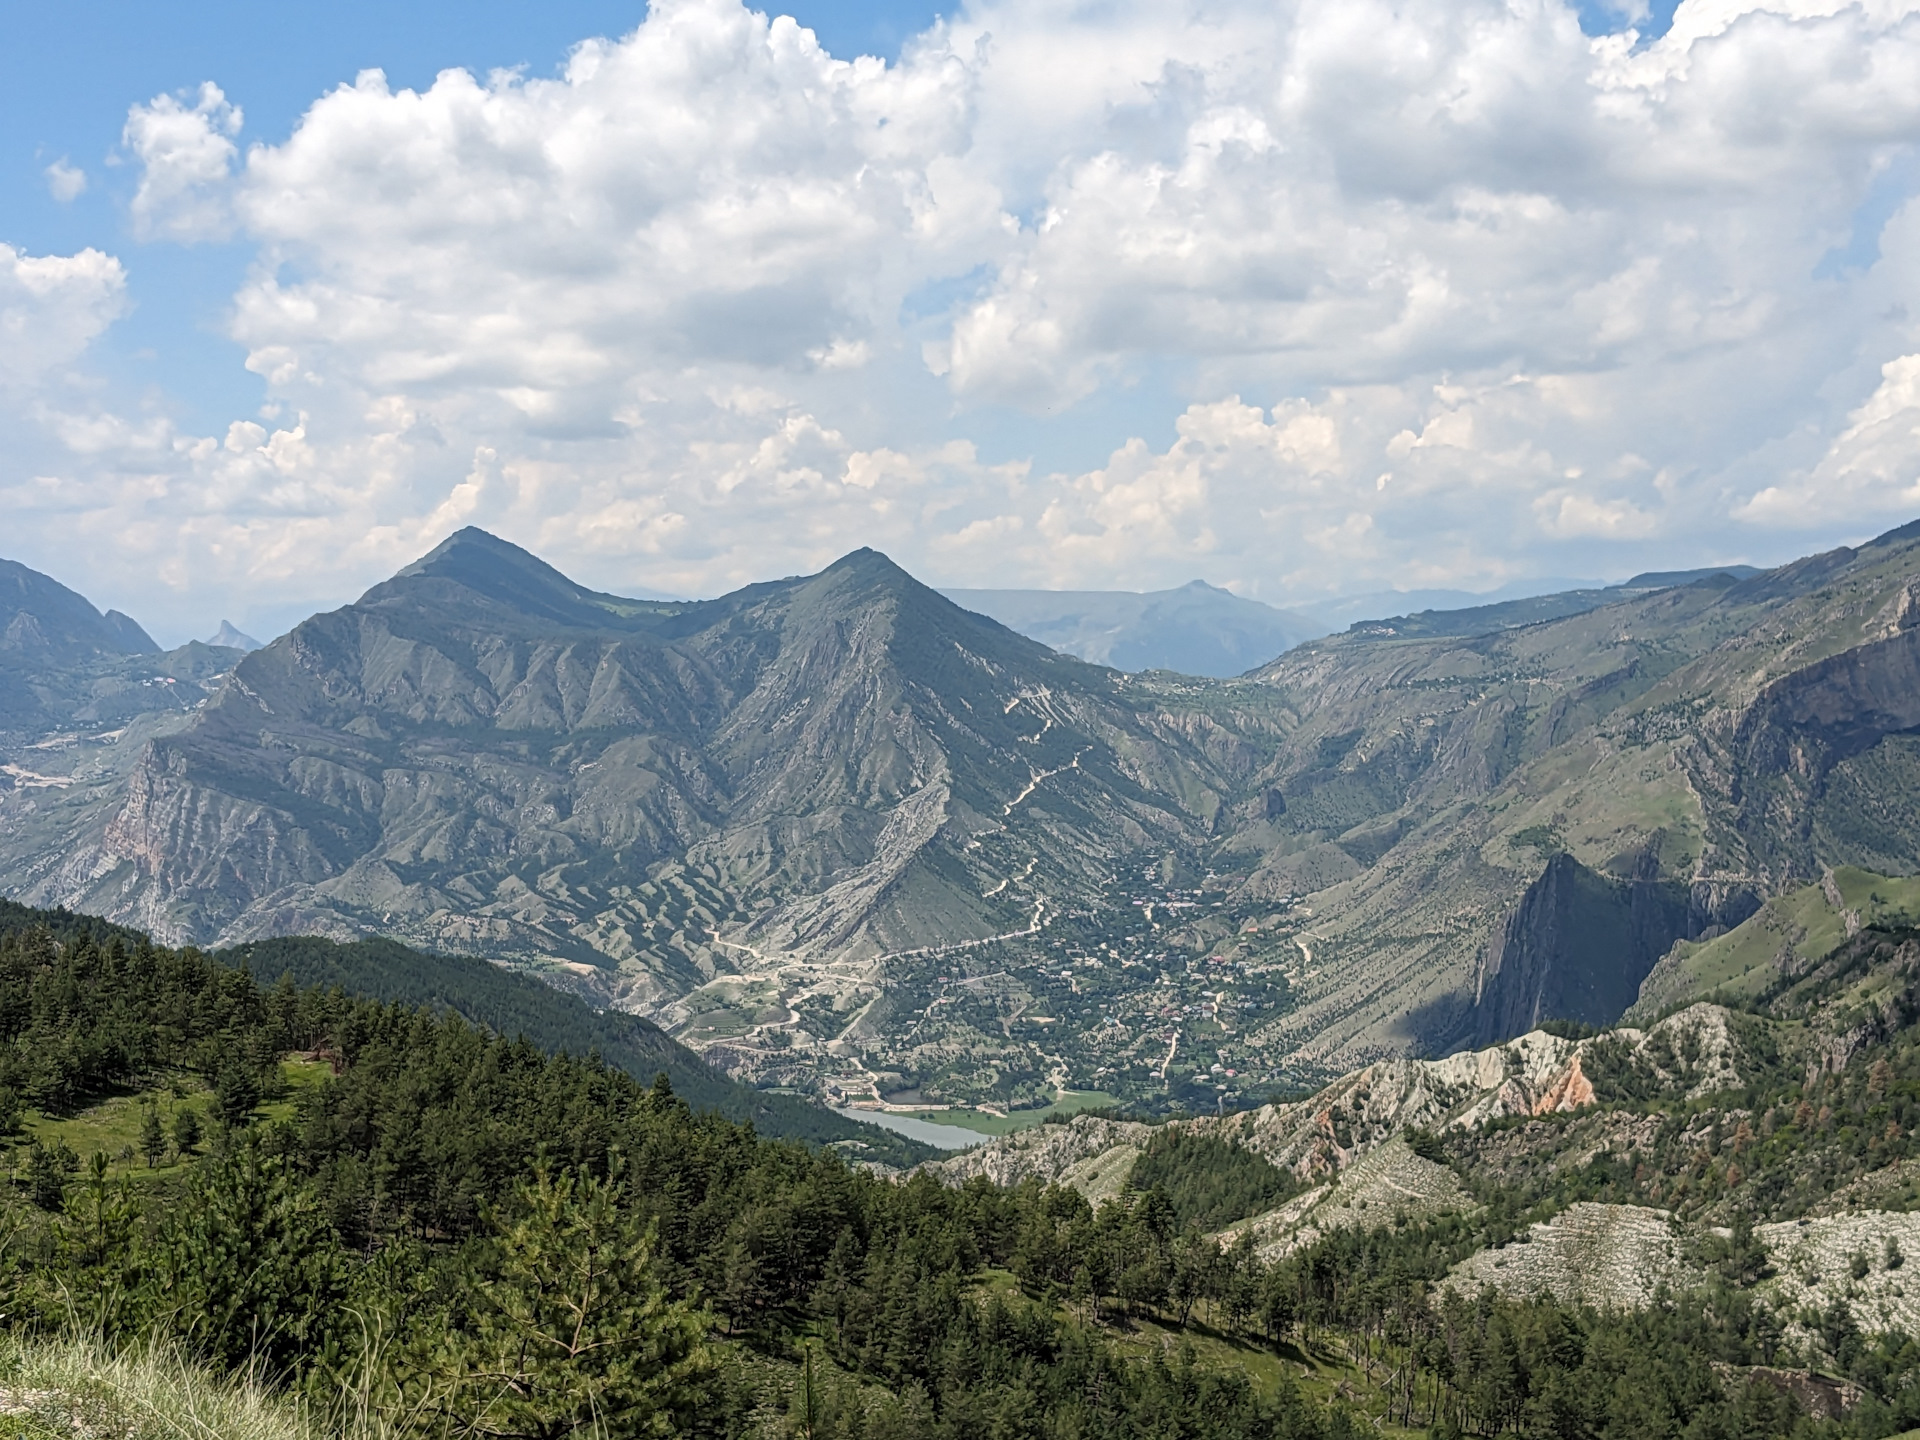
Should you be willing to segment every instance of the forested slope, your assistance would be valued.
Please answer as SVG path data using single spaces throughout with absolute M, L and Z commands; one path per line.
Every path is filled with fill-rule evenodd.
M 737 1122 L 750 1123 L 769 1137 L 847 1146 L 850 1158 L 899 1166 L 930 1158 L 931 1148 L 878 1127 L 851 1121 L 795 1096 L 765 1093 L 726 1078 L 642 1017 L 598 1008 L 538 980 L 472 957 L 435 955 L 385 940 L 339 943 L 315 937 L 283 937 L 213 953 L 213 961 L 248 972 L 268 986 L 286 976 L 299 988 L 339 989 L 349 995 L 401 1006 L 451 1012 L 499 1036 L 524 1037 L 545 1052 L 593 1055 L 645 1083 L 664 1072 L 676 1093 L 697 1110 L 711 1109 Z M 96 946 L 151 947 L 145 933 L 89 916 L 38 910 L 0 900 L 0 936 L 21 934 L 40 926 L 59 944 L 84 939 Z
M 1905 1258 L 1877 1252 L 1819 1308 L 1793 1307 L 1769 1281 L 1765 1221 L 1837 1204 L 1907 1158 L 1920 1111 L 1920 1041 L 1911 1022 L 1920 937 L 1868 933 L 1730 1025 L 1724 1052 L 1672 1029 L 1551 1039 L 1593 1074 L 1593 1093 L 1496 1110 L 1470 1102 L 1443 1126 L 1365 1139 L 1356 1082 L 1319 1099 L 1344 1180 L 1400 1146 L 1418 1164 L 1462 1177 L 1451 1203 L 1420 1209 L 1393 1202 L 1394 1170 L 1282 1245 L 1220 1218 L 1236 1209 L 1312 1199 L 1316 1151 L 1283 1168 L 1259 1151 L 1255 1115 L 1154 1131 L 1134 1185 L 1097 1209 L 1072 1187 L 876 1178 L 829 1152 L 765 1139 L 593 1058 L 553 1056 L 441 1013 L 280 983 L 75 919 L 63 944 L 38 925 L 0 937 L 0 1078 L 17 1138 L 0 1309 L 23 1334 L 83 1322 L 123 1345 L 158 1333 L 217 1369 L 250 1367 L 324 1406 L 355 1395 L 399 1431 L 572 1436 L 614 1417 L 620 1431 L 722 1436 L 1340 1436 L 1379 1431 L 1610 1437 L 1890 1435 L 1920 1419 L 1920 1346 L 1909 1331 L 1865 1324 L 1843 1287 L 1896 1285 Z M 1687 1224 L 1674 1287 L 1633 1308 L 1464 1280 L 1479 1257 L 1553 1248 L 1540 1230 L 1597 1203 L 1643 1208 L 1656 1199 Z M 134 1141 L 112 1147 L 114 1117 L 143 1116 Z

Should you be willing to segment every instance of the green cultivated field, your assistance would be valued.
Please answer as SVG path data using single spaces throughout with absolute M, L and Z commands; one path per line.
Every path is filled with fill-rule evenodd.
M 1052 1105 L 1013 1112 L 1004 1116 L 971 1109 L 956 1109 L 919 1114 L 914 1117 L 933 1123 L 950 1125 L 993 1136 L 1008 1135 L 1041 1124 L 1050 1116 L 1068 1116 L 1082 1111 L 1112 1106 L 1118 1103 L 1117 1097 L 1101 1091 L 1062 1091 Z

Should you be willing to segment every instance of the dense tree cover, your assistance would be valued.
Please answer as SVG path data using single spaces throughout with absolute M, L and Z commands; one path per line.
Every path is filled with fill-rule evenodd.
M 474 957 L 426 953 L 384 938 L 342 943 L 318 937 L 269 938 L 213 953 L 212 959 L 223 968 L 245 970 L 269 982 L 288 975 L 300 989 L 331 989 L 409 1007 L 456 1012 L 479 1026 L 507 1035 L 523 1035 L 545 1050 L 592 1053 L 645 1082 L 664 1070 L 677 1092 L 696 1109 L 710 1109 L 774 1135 L 815 1144 L 842 1144 L 862 1158 L 904 1167 L 936 1155 L 932 1148 L 875 1126 L 855 1123 L 798 1097 L 760 1091 L 724 1076 L 641 1016 L 596 1008 L 535 978 Z M 103 951 L 117 940 L 128 954 L 151 948 L 145 934 L 88 915 L 35 909 L 0 899 L 0 939 L 43 931 L 59 946 L 85 939 Z
M 769 1140 L 603 1063 L 488 1034 L 455 1015 L 254 980 L 202 956 L 81 930 L 63 945 L 41 930 L 0 938 L 0 1080 L 22 1103 L 57 1110 L 174 1081 L 209 1088 L 211 1131 L 181 1144 L 159 1121 L 155 1154 L 206 1153 L 128 1184 L 99 1157 L 28 1146 L 0 1260 L 0 1311 L 20 1326 L 81 1323 L 121 1340 L 169 1335 L 218 1365 L 261 1367 L 318 1397 L 356 1397 L 406 1426 L 545 1440 L 592 1431 L 737 1436 L 766 1419 L 768 1373 L 779 1375 L 793 1431 L 815 1437 L 1333 1437 L 1373 1430 L 1364 1411 L 1440 1433 L 1639 1438 L 1888 1433 L 1919 1420 L 1912 1343 L 1865 1340 L 1842 1314 L 1827 1318 L 1815 1352 L 1797 1351 L 1731 1280 L 1750 1258 L 1737 1233 L 1718 1262 L 1729 1281 L 1627 1317 L 1443 1291 L 1450 1265 L 1538 1213 L 1539 1197 L 1512 1186 L 1474 1216 L 1334 1234 L 1269 1266 L 1246 1240 L 1225 1248 L 1202 1234 L 1217 1212 L 1284 1193 L 1258 1168 L 1173 1140 L 1156 1143 L 1133 1191 L 1096 1211 L 1071 1189 L 881 1180 L 826 1152 Z M 1290 1369 L 1305 1350 L 1351 1364 L 1356 1408 L 1310 1400 L 1290 1379 L 1257 1388 L 1244 1370 L 1177 1342 L 1140 1358 L 1139 1338 L 1183 1332 L 1272 1348 Z M 1816 1425 L 1740 1367 L 1808 1361 L 1846 1369 L 1871 1395 L 1843 1427 Z M 291 1053 L 325 1060 L 326 1078 L 286 1091 L 278 1062 Z M 1581 1185 L 1611 1185 L 1618 1161 L 1600 1156 Z
M 119 1339 L 169 1334 L 218 1364 L 262 1366 L 320 1394 L 345 1386 L 411 1416 L 437 1415 L 485 1433 L 533 1437 L 573 1433 L 587 1395 L 695 1434 L 736 1434 L 754 1402 L 737 1357 L 756 1351 L 785 1355 L 808 1316 L 832 1317 L 827 1346 L 889 1392 L 884 1403 L 834 1411 L 861 1434 L 976 1435 L 984 1422 L 1009 1435 L 1127 1430 L 1201 1436 L 1315 1436 L 1346 1433 L 1344 1422 L 1292 1393 L 1260 1398 L 1244 1376 L 1179 1359 L 1146 1366 L 1120 1361 L 1099 1333 L 1023 1296 L 982 1304 L 975 1283 L 983 1267 L 1009 1260 L 1029 1198 L 981 1184 L 956 1192 L 925 1178 L 900 1186 L 685 1105 L 663 1079 L 649 1088 L 595 1058 L 555 1055 L 478 1030 L 460 1018 L 281 984 L 269 989 L 200 955 L 79 934 L 63 947 L 35 929 L 0 941 L 0 1072 L 35 1104 L 66 1109 L 184 1071 L 234 1102 L 207 1140 L 207 1158 L 139 1187 L 110 1178 L 102 1156 L 78 1180 L 58 1166 L 37 1197 L 59 1215 L 20 1228 L 5 1251 L 5 1311 L 16 1323 L 58 1325 L 76 1318 Z M 604 1326 L 612 1351 L 546 1352 L 515 1340 L 560 1333 L 553 1310 L 566 1277 L 580 1281 L 583 1327 Z M 284 1097 L 291 1115 L 270 1124 L 253 1118 L 243 1102 L 276 1092 L 278 1058 L 291 1052 L 327 1058 L 337 1073 Z
M 758 1090 L 720 1074 L 645 1018 L 613 1009 L 601 1010 L 530 975 L 509 970 L 479 958 L 430 954 L 384 938 L 342 943 L 316 937 L 277 937 L 217 952 L 215 959 L 271 981 L 287 974 L 302 988 L 322 987 L 409 1006 L 454 1011 L 480 1026 L 508 1035 L 523 1035 L 543 1049 L 597 1054 L 612 1065 L 646 1081 L 664 1070 L 679 1095 L 697 1110 L 711 1109 L 768 1133 L 813 1144 L 845 1143 L 859 1157 L 905 1167 L 936 1155 L 932 1148 L 877 1127 L 850 1121 L 801 1097 Z
M 1130 1179 L 1135 1189 L 1155 1191 L 1166 1200 L 1179 1224 L 1210 1231 L 1272 1208 L 1303 1188 L 1300 1182 L 1255 1153 L 1210 1135 L 1198 1135 L 1180 1130 L 1163 1130 L 1153 1136 L 1133 1166 Z

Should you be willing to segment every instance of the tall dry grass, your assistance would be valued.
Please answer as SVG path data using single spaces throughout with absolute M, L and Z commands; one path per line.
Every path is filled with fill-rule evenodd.
M 322 1417 L 252 1379 L 216 1377 L 165 1345 L 119 1351 L 94 1338 L 25 1339 L 0 1336 L 0 1437 L 28 1440 L 57 1436 L 64 1440 L 393 1440 L 372 1417 Z

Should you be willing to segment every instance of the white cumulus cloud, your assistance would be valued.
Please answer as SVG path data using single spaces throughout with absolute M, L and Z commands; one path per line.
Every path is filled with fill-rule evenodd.
M 243 124 L 242 110 L 230 104 L 218 86 L 208 81 L 192 96 L 163 95 L 146 104 L 131 107 L 121 140 L 142 167 L 141 180 L 131 206 L 137 234 L 189 241 L 224 237 L 228 229 L 226 186 L 238 153 L 234 140 Z
M 125 303 L 125 273 L 118 259 L 90 248 L 69 256 L 32 256 L 0 243 L 0 387 L 22 387 L 42 380 L 51 372 L 74 361 L 121 312 Z
M 78 198 L 87 189 L 88 179 L 84 170 L 70 164 L 65 156 L 46 167 L 44 171 L 50 192 L 57 202 L 67 204 Z
M 1561 0 L 980 0 L 909 45 L 898 64 L 828 55 L 799 24 L 724 0 L 659 0 L 631 35 L 584 42 L 553 77 L 452 72 L 413 92 L 372 71 L 315 100 L 291 136 L 238 149 L 241 117 L 215 85 L 133 108 L 123 144 L 143 168 L 132 214 L 138 233 L 181 240 L 236 235 L 258 251 L 229 320 L 271 409 L 208 438 L 73 403 L 46 432 L 68 437 L 70 509 L 184 587 L 352 589 L 464 522 L 495 526 L 599 583 L 695 592 L 802 568 L 871 542 L 944 582 L 1167 585 L 1199 574 L 1274 599 L 1393 584 L 1496 583 L 1532 571 L 1617 574 L 1702 558 L 1781 557 L 1917 506 L 1911 357 L 1920 352 L 1920 228 L 1911 198 L 1881 193 L 1920 141 L 1920 12 L 1894 0 L 1685 0 L 1665 37 L 1588 36 Z M 1035 463 L 1032 435 L 1078 463 Z

